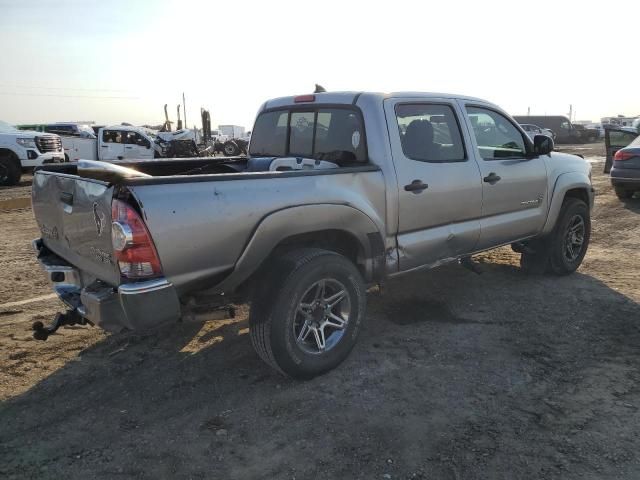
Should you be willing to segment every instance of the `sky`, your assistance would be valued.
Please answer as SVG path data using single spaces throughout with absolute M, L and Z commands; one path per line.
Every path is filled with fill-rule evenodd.
M 211 1 L 181 0 L 0 0 L 0 119 L 14 124 L 92 120 L 101 125 L 125 122 L 136 124 L 161 124 L 164 120 L 163 105 L 168 102 L 170 118 L 175 121 L 176 107 L 185 92 L 188 126 L 199 125 L 200 107 L 210 109 L 213 124 L 236 124 L 251 128 L 257 108 L 268 98 L 312 92 L 316 82 L 333 91 L 422 91 L 456 93 L 483 98 L 501 106 L 512 114 L 567 114 L 571 104 L 578 120 L 597 120 L 606 115 L 640 116 L 639 65 L 637 59 L 639 0 L 610 2 L 530 0 L 526 2 L 489 0 L 403 1 L 313 0 Z

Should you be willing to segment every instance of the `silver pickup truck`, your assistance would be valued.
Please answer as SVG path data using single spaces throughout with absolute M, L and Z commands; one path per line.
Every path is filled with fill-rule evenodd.
M 367 288 L 399 275 L 451 261 L 465 261 L 474 253 L 508 244 L 521 255 L 523 269 L 565 275 L 577 270 L 586 252 L 590 235 L 590 213 L 594 195 L 589 164 L 577 156 L 553 152 L 553 140 L 541 134 L 532 140 L 502 109 L 479 99 L 441 94 L 411 93 L 389 94 L 340 92 L 271 99 L 260 107 L 253 131 L 248 157 L 134 161 L 115 165 L 89 161 L 37 168 L 33 184 L 33 210 L 43 238 L 34 241 L 38 257 L 60 297 L 70 308 L 50 326 L 34 325 L 36 338 L 44 338 L 63 323 L 91 323 L 109 330 L 149 328 L 167 322 L 233 314 L 230 305 L 251 301 L 250 336 L 257 352 L 269 365 L 290 376 L 307 379 L 336 367 L 352 349 L 365 318 Z

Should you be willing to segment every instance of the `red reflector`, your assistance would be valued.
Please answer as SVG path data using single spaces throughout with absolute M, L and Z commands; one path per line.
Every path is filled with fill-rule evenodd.
M 311 94 L 307 95 L 302 95 L 294 97 L 294 102 L 297 103 L 314 102 L 315 100 L 315 95 Z
M 620 150 L 619 150 L 615 153 L 614 157 L 614 160 L 618 161 L 622 161 L 630 159 L 635 156 L 635 154 L 631 152 Z
M 162 274 L 162 270 L 159 258 L 151 237 L 143 221 L 136 211 L 128 204 L 120 200 L 112 200 L 112 222 L 121 224 L 116 228 L 112 226 L 112 241 L 115 253 L 122 276 L 129 278 L 145 278 L 156 277 Z M 123 238 L 117 236 L 125 234 L 128 238 Z

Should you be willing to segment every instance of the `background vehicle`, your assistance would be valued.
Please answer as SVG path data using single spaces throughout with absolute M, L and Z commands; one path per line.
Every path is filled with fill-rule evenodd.
M 593 142 L 598 140 L 600 134 L 598 129 L 594 128 L 590 128 L 584 125 L 578 124 L 573 124 L 574 129 L 575 129 L 579 136 L 579 141 L 583 143 Z
M 545 116 L 525 115 L 519 116 L 517 115 L 513 117 L 517 122 L 524 124 L 534 124 L 545 129 L 549 129 L 555 133 L 555 141 L 558 143 L 577 143 L 581 141 L 581 136 L 569 119 L 565 116 Z
M 192 130 L 186 129 L 170 132 L 159 132 L 148 128 L 129 125 L 121 125 L 94 127 L 89 125 L 68 123 L 21 125 L 19 129 L 32 128 L 41 132 L 55 133 L 60 135 L 65 155 L 67 161 L 76 161 L 80 159 L 110 161 L 128 159 L 145 159 L 165 157 L 190 157 L 199 156 L 199 152 L 196 146 L 196 133 Z
M 621 199 L 629 199 L 633 196 L 635 192 L 640 191 L 640 135 L 631 128 L 622 129 L 608 128 L 606 131 L 607 161 L 611 160 L 612 167 L 610 171 L 611 182 L 617 196 Z M 626 146 L 621 147 L 618 145 L 626 143 Z
M 65 162 L 65 158 L 61 140 L 59 136 L 35 131 L 23 131 L 5 122 L 0 122 L 0 186 L 15 185 L 19 183 L 23 170 L 48 163 Z
M 577 270 L 587 250 L 590 232 L 590 211 L 593 201 L 589 164 L 580 157 L 554 152 L 552 138 L 539 134 L 532 142 L 510 117 L 495 105 L 474 98 L 412 93 L 385 94 L 343 92 L 287 97 L 268 101 L 260 109 L 253 131 L 249 158 L 146 161 L 115 164 L 83 161 L 59 168 L 43 167 L 35 173 L 32 208 L 43 237 L 34 244 L 57 292 L 71 309 L 48 330 L 35 324 L 37 338 L 45 337 L 61 323 L 89 321 L 108 329 L 145 328 L 183 318 L 187 320 L 229 311 L 229 302 L 251 301 L 250 330 L 255 351 L 271 366 L 291 376 L 306 378 L 326 372 L 340 363 L 353 347 L 365 316 L 367 286 L 382 283 L 394 276 L 470 257 L 473 253 L 508 244 L 522 254 L 523 269 L 565 275 Z
M 535 135 L 545 135 L 549 136 L 553 139 L 555 139 L 555 134 L 551 130 L 542 128 L 536 125 L 530 124 L 519 124 L 525 132 L 526 132 L 530 139 L 534 139 Z
M 604 173 L 610 173 L 613 163 L 614 157 L 617 151 L 629 145 L 640 133 L 635 129 L 631 127 L 621 127 L 611 124 L 605 124 L 605 143 L 606 157 Z
M 30 130 L 57 134 L 61 137 L 63 149 L 65 154 L 65 161 L 76 161 L 80 158 L 95 159 L 96 142 L 95 141 L 97 134 L 90 125 L 74 123 L 55 123 L 53 124 L 40 124 L 18 125 L 17 128 L 21 130 Z

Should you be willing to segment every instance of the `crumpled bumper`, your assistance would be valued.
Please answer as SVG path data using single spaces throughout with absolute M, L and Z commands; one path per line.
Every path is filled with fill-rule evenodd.
M 177 321 L 181 315 L 180 303 L 175 289 L 172 284 L 163 278 L 123 284 L 117 287 L 109 285 L 97 279 L 88 278 L 73 266 L 44 247 L 40 239 L 33 241 L 33 246 L 38 255 L 38 261 L 47 274 L 55 292 L 64 303 L 92 323 L 108 331 L 120 331 L 124 329 L 138 330 L 150 328 L 165 323 Z

